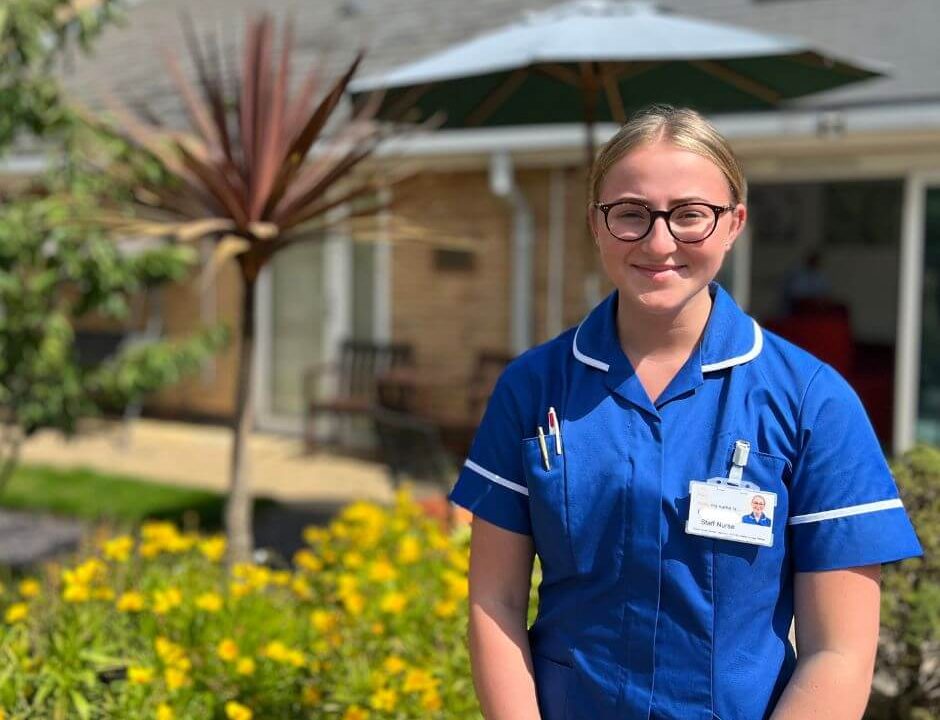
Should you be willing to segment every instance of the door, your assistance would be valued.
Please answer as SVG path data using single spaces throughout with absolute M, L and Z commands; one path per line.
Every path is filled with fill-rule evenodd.
M 925 222 L 924 235 L 922 305 L 921 320 L 920 377 L 916 433 L 918 441 L 940 445 L 940 185 L 927 187 L 924 208 Z

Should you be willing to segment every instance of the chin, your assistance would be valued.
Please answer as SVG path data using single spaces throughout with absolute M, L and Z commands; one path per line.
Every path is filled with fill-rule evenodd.
M 657 288 L 639 288 L 631 286 L 621 286 L 619 290 L 629 304 L 642 309 L 646 312 L 659 315 L 670 315 L 679 312 L 697 293 L 696 289 L 678 286 Z

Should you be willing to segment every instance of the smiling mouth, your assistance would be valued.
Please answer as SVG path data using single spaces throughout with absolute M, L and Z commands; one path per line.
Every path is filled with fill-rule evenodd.
M 633 265 L 633 267 L 646 274 L 653 275 L 663 274 L 671 271 L 676 272 L 685 267 L 684 265 L 669 266 L 653 265 Z

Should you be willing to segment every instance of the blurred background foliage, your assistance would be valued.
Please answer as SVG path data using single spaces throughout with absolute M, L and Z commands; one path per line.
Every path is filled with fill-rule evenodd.
M 119 353 L 95 364 L 81 363 L 75 350 L 75 322 L 90 315 L 116 322 L 127 321 L 132 299 L 157 285 L 180 280 L 193 269 L 199 257 L 194 250 L 155 242 L 129 250 L 114 242 L 94 221 L 94 209 L 105 198 L 119 203 L 128 200 L 140 178 L 160 179 L 159 166 L 146 156 L 85 122 L 79 113 L 70 110 L 56 79 L 56 67 L 69 53 L 87 50 L 94 37 L 119 17 L 119 3 L 114 0 L 7 0 L 0 8 L 0 157 L 21 145 L 43 145 L 49 166 L 42 176 L 0 187 L 0 488 L 10 477 L 17 464 L 23 440 L 44 427 L 74 433 L 81 418 L 118 410 L 194 371 L 229 340 L 223 327 L 206 328 L 189 339 L 127 343 Z M 100 162 L 106 157 L 123 157 L 130 171 L 121 179 L 99 173 Z

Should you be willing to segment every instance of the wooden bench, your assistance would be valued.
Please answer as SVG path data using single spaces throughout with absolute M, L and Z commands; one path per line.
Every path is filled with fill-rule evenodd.
M 317 419 L 328 416 L 334 420 L 330 441 L 333 445 L 345 445 L 352 450 L 356 444 L 351 437 L 343 437 L 343 429 L 352 430 L 360 429 L 362 423 L 356 424 L 356 420 L 370 419 L 377 402 L 404 409 L 409 399 L 403 395 L 379 398 L 378 379 L 386 373 L 397 368 L 413 366 L 414 358 L 413 348 L 408 343 L 381 343 L 351 339 L 343 341 L 336 362 L 313 367 L 305 372 L 303 381 L 304 433 L 306 449 L 312 450 L 320 443 L 317 434 Z M 323 387 L 326 383 L 330 386 L 324 398 Z M 371 432 L 370 426 L 366 425 L 365 432 Z

